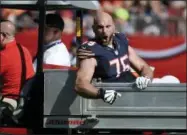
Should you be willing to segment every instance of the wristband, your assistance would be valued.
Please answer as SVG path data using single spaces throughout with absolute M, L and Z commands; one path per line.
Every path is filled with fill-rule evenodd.
M 104 99 L 105 91 L 103 88 L 101 88 L 98 90 L 97 97 L 103 99 Z

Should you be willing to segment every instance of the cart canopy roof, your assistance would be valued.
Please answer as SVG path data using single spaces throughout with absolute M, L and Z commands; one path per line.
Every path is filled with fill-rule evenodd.
M 89 0 L 88 1 L 84 0 L 81 1 L 77 0 L 46 0 L 46 10 L 54 10 L 66 8 L 79 9 L 79 8 L 86 9 L 95 10 L 99 9 L 100 6 L 98 1 L 94 0 L 93 1 Z M 38 10 L 40 6 L 44 0 L 1 0 L 0 5 L 1 3 L 1 8 L 6 8 L 23 9 Z

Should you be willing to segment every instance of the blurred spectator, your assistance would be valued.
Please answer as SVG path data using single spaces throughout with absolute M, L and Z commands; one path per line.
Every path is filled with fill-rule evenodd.
M 123 1 L 119 0 L 99 0 L 101 4 L 102 10 L 107 12 L 114 16 L 114 21 L 117 27 L 117 31 L 129 34 L 135 34 L 156 35 L 154 36 L 163 35 L 181 35 L 179 34 L 185 35 L 186 33 L 184 27 L 186 27 L 186 19 L 185 15 L 186 1 L 178 0 L 180 1 L 174 0 L 169 1 L 165 0 L 152 1 L 144 0 L 127 0 Z M 12 20 L 16 23 L 20 31 L 27 29 L 38 27 L 34 21 L 34 18 L 38 18 L 38 12 L 34 11 L 19 10 L 5 9 L 1 9 L 2 13 L 2 18 Z M 52 11 L 46 11 L 52 13 L 58 13 L 64 20 L 65 24 L 63 34 L 68 36 L 75 34 L 75 29 L 76 25 L 75 18 L 75 14 L 74 10 L 56 10 Z M 84 10 L 83 20 L 84 36 L 91 38 L 95 36 L 91 28 L 93 19 L 91 17 L 92 11 Z M 71 42 L 68 42 L 68 49 Z
M 124 3 L 124 8 L 125 8 L 129 11 L 132 6 L 134 2 L 131 0 L 125 0 Z
M 123 7 L 124 3 L 122 0 L 109 0 L 111 1 L 107 0 L 100 0 L 100 2 L 104 11 L 112 14 L 113 13 L 115 9 Z
M 93 18 L 90 14 L 86 14 L 85 16 L 84 14 L 83 20 L 83 24 L 84 36 L 85 36 L 89 39 L 96 37 L 95 36 L 95 35 L 92 29 L 93 22 Z
M 73 19 L 74 15 L 73 16 L 73 11 L 69 10 L 61 10 L 63 11 L 59 11 L 60 16 L 63 18 L 65 26 L 64 27 L 63 33 L 70 34 L 74 33 L 75 31 L 75 23 Z
M 183 17 L 186 21 L 186 11 L 187 13 L 186 9 L 186 7 L 183 12 Z
M 174 1 L 170 1 L 168 5 L 169 5 L 168 8 L 169 20 L 168 29 L 168 33 L 171 35 L 183 34 L 184 36 L 186 33 L 186 32 L 184 28 L 186 27 L 186 23 L 185 22 L 186 20 L 182 17 L 185 10 L 186 5 L 186 1 L 180 1 L 182 0 L 176 1 L 172 0 Z
M 75 32 L 75 22 L 73 22 L 73 20 L 69 18 L 65 18 L 64 20 L 65 26 L 64 33 L 69 34 L 71 34 Z
M 133 34 L 135 31 L 131 24 L 130 24 L 128 20 L 129 20 L 130 16 L 129 12 L 125 9 L 123 8 L 117 8 L 114 12 L 115 22 L 116 30 L 119 32 L 130 34 Z
M 16 24 L 16 17 L 20 15 L 25 12 L 26 12 L 26 10 L 22 10 L 12 9 L 8 9 L 6 8 L 0 11 L 3 12 L 1 14 L 2 18 L 8 20 L 9 20 L 15 24 Z
M 37 17 L 38 17 L 36 13 L 34 12 L 27 11 L 17 16 L 16 19 L 17 27 L 19 31 L 25 30 L 28 29 L 26 30 L 31 29 L 32 29 L 37 27 L 37 23 L 33 20 Z
M 111 2 L 112 1 L 104 0 L 102 2 L 101 0 L 102 7 L 105 12 L 112 13 L 113 11 L 113 6 Z
M 182 1 L 180 0 L 176 1 L 172 0 L 174 1 L 170 1 L 169 5 L 168 12 L 170 16 L 182 16 L 182 14 L 186 5 L 186 1 Z

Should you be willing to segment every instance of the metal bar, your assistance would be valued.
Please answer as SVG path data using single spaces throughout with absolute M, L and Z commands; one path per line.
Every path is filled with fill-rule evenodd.
M 81 45 L 82 43 L 83 30 L 82 25 L 83 27 L 82 22 L 83 24 L 82 17 L 82 10 L 81 9 L 77 9 L 76 12 L 76 41 L 78 45 Z M 78 67 L 79 63 L 79 62 L 78 59 L 76 64 Z
M 36 79 L 37 80 L 35 85 L 39 85 L 37 87 L 36 97 L 35 98 L 38 103 L 37 104 L 38 106 L 36 108 L 37 112 L 36 114 L 38 119 L 37 124 L 36 124 L 32 126 L 36 126 L 38 128 L 43 126 L 43 108 L 44 90 L 44 82 L 43 65 L 43 47 L 44 41 L 45 23 L 46 5 L 46 1 L 48 0 L 38 0 L 39 19 L 39 27 L 38 40 L 38 44 L 37 61 Z
M 38 5 L 39 11 L 39 28 L 38 41 L 38 45 L 37 60 L 37 73 L 39 73 L 43 72 L 43 48 L 44 40 L 43 42 L 44 36 L 45 20 L 46 8 L 45 3 L 46 5 L 46 0 L 39 0 L 38 3 L 39 1 Z
M 78 44 L 82 44 L 82 38 L 83 34 L 82 21 L 83 21 L 82 18 L 82 10 L 80 9 L 78 10 L 76 10 L 76 41 Z
M 3 8 L 17 9 L 28 10 L 38 10 L 37 6 L 39 5 L 35 4 L 37 5 L 32 4 L 34 5 L 23 5 L 19 4 L 19 5 L 14 6 L 16 5 L 0 5 L 2 9 Z M 70 9 L 74 10 L 75 9 L 79 9 L 76 7 L 74 7 L 70 5 L 48 5 L 46 8 L 46 10 L 49 10 L 47 11 L 52 10 L 61 10 L 63 6 L 63 9 Z
M 92 83 L 96 86 L 101 87 L 131 87 L 136 84 L 132 83 L 104 83 L 100 82 L 102 83 Z M 185 87 L 186 89 L 186 83 L 173 84 L 171 83 L 153 83 L 149 84 L 149 87 Z
M 72 129 L 70 127 L 68 130 L 68 135 L 72 135 Z

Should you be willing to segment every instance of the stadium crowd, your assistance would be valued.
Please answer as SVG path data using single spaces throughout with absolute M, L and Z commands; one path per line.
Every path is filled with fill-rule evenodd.
M 127 0 L 123 1 L 119 0 L 100 0 L 103 10 L 111 14 L 114 18 L 115 23 L 119 32 L 123 32 L 129 34 L 134 34 L 138 33 L 152 35 L 165 35 L 184 34 L 186 33 L 184 29 L 185 25 L 186 13 L 186 5 L 185 1 L 180 0 L 176 1 L 160 0 L 161 1 L 135 0 Z M 38 18 L 38 12 L 36 11 L 19 10 L 7 9 L 1 9 L 1 18 L 10 20 L 16 24 L 20 31 L 24 29 L 30 29 L 34 28 L 38 26 L 35 20 Z M 71 10 L 66 10 L 64 11 L 49 11 L 55 13 L 59 13 L 65 22 L 65 26 L 64 33 L 70 34 L 75 32 L 75 13 Z M 92 37 L 94 36 L 91 29 L 92 21 L 91 17 L 92 11 L 84 11 L 84 24 L 85 36 Z

